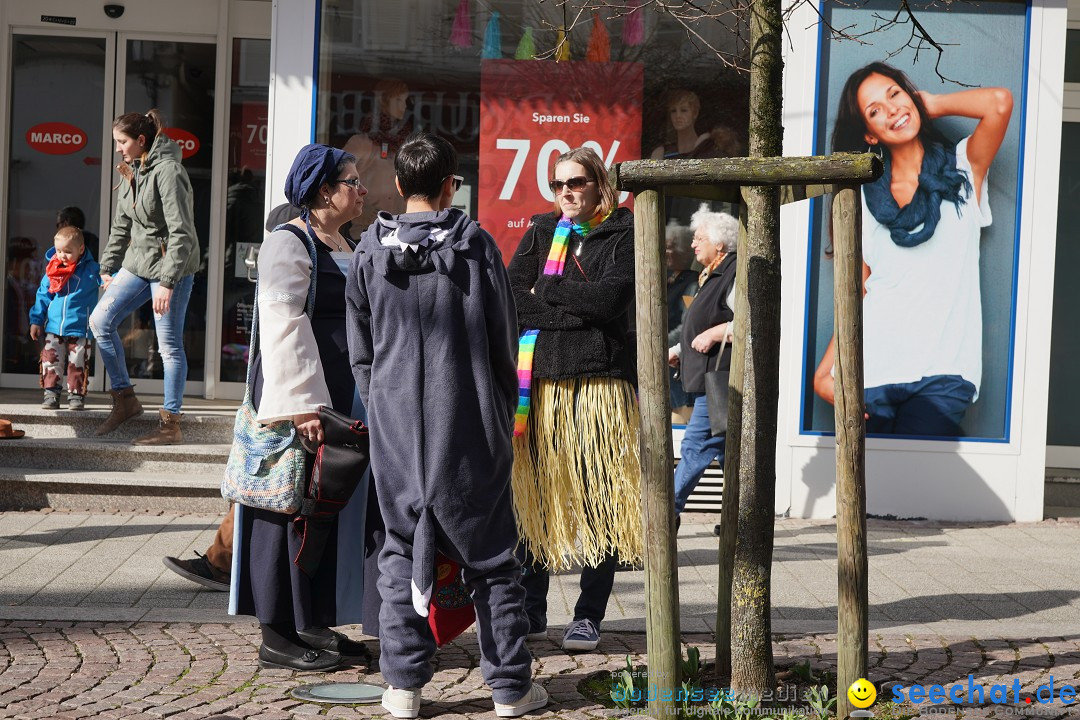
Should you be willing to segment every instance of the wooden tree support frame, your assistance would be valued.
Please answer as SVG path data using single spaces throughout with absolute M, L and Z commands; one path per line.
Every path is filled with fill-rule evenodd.
M 846 688 L 866 673 L 868 658 L 868 599 L 865 500 L 865 438 L 862 355 L 862 267 L 860 186 L 882 175 L 882 162 L 872 154 L 840 154 L 825 157 L 640 160 L 616 164 L 611 171 L 617 188 L 635 192 L 635 240 L 638 373 L 641 420 L 640 443 L 645 549 L 645 573 L 648 653 L 651 717 L 673 720 L 677 713 L 676 692 L 680 689 L 681 648 L 672 473 L 673 463 L 667 361 L 666 263 L 664 198 L 669 194 L 725 201 L 742 205 L 741 188 L 749 186 L 779 186 L 784 204 L 833 193 L 832 220 L 835 258 L 834 299 L 837 346 L 835 370 L 838 572 L 838 718 L 850 714 Z M 731 567 L 726 558 L 733 557 L 738 493 L 738 447 L 728 447 L 726 460 L 717 628 L 718 670 L 730 672 Z M 733 347 L 728 438 L 741 436 L 744 322 L 737 322 Z M 746 217 L 742 212 L 739 242 L 740 261 L 745 257 Z M 745 291 L 736 300 L 736 317 L 745 317 Z

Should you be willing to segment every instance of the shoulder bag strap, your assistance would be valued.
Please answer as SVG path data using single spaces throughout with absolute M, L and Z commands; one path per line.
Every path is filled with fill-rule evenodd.
M 726 337 L 726 331 L 725 336 L 722 342 L 721 348 L 717 356 L 716 365 L 714 369 L 716 371 L 720 370 L 719 366 L 721 361 L 722 355 L 726 347 L 727 342 Z

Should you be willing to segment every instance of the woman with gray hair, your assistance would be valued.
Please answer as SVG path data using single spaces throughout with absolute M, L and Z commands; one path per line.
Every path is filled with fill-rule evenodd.
M 692 399 L 693 410 L 681 444 L 681 458 L 675 473 L 675 507 L 677 522 L 689 496 L 700 480 L 709 464 L 715 459 L 723 460 L 725 435 L 712 436 L 705 392 L 705 374 L 707 370 L 730 368 L 730 343 L 733 336 L 734 302 L 738 221 L 730 215 L 711 211 L 704 203 L 692 216 L 690 226 L 694 233 L 692 244 L 696 258 L 704 268 L 699 276 L 700 289 L 683 320 L 681 343 L 669 350 L 669 364 L 679 367 L 683 388 Z

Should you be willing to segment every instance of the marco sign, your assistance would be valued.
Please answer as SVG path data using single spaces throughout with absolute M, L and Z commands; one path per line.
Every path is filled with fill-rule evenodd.
M 65 155 L 79 151 L 87 144 L 87 138 L 86 133 L 76 126 L 63 122 L 47 122 L 36 125 L 28 130 L 25 137 L 28 145 L 36 151 L 52 155 Z

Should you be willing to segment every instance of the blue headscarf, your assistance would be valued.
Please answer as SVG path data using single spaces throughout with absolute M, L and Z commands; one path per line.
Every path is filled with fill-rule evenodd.
M 892 240 L 900 247 L 910 248 L 926 242 L 934 235 L 939 221 L 942 202 L 946 201 L 954 205 L 959 216 L 966 198 L 973 190 L 966 173 L 956 167 L 955 145 L 946 146 L 935 142 L 926 144 L 916 192 L 910 203 L 903 208 L 899 207 L 891 192 L 891 159 L 886 152 L 884 159 L 884 174 L 876 181 L 863 186 L 864 197 L 871 213 L 879 223 L 889 229 Z
M 284 192 L 288 201 L 293 205 L 301 208 L 300 217 L 306 220 L 309 213 L 308 204 L 316 192 L 323 184 L 336 179 L 338 166 L 344 161 L 355 161 L 355 157 L 345 151 L 318 144 L 310 144 L 299 150 L 286 179 Z

